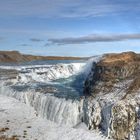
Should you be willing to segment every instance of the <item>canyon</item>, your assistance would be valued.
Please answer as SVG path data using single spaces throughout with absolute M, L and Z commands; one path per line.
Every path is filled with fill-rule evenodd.
M 65 126 L 76 129 L 82 124 L 85 124 L 89 130 L 89 132 L 96 131 L 97 133 L 101 133 L 102 136 L 107 139 L 122 140 L 140 140 L 140 127 L 139 108 L 140 104 L 139 100 L 140 96 L 139 92 L 140 84 L 139 78 L 140 78 L 139 71 L 140 73 L 140 55 L 133 52 L 125 52 L 118 54 L 105 54 L 101 56 L 93 57 L 88 60 L 84 60 L 83 62 L 50 64 L 42 65 L 31 65 L 9 66 L 0 66 L 0 78 L 1 82 L 0 91 L 0 95 L 6 97 L 14 98 L 28 105 L 34 109 L 36 116 L 43 118 L 60 125 Z M 93 140 L 97 140 L 93 136 Z

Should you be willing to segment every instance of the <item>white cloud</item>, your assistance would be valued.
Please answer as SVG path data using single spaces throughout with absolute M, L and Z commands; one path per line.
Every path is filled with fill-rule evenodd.
M 93 35 L 85 36 L 74 38 L 75 37 L 63 38 L 55 38 L 57 39 L 53 38 L 48 40 L 49 43 L 47 44 L 51 45 L 54 44 L 59 45 L 74 44 L 92 43 L 97 42 L 112 42 L 117 41 L 132 40 L 138 40 L 136 39 L 140 40 L 140 34 L 136 34 L 132 33 L 133 34 L 117 34 L 101 35 L 95 34 Z

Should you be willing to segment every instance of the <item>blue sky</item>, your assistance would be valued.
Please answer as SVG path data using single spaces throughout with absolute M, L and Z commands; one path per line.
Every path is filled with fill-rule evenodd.
M 74 0 L 0 0 L 0 50 L 17 50 L 23 53 L 33 54 L 38 55 L 44 55 L 75 56 L 90 56 L 104 53 L 113 52 L 131 51 L 140 52 L 140 0 Z

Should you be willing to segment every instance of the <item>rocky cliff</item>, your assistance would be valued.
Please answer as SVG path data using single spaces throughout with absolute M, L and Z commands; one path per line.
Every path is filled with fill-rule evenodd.
M 92 69 L 85 83 L 85 88 L 84 92 L 86 96 L 84 108 L 85 108 L 85 120 L 90 129 L 100 129 L 107 136 L 111 138 L 119 140 L 130 139 L 134 139 L 139 140 L 138 134 L 140 133 L 137 128 L 139 120 L 139 109 L 140 101 L 139 103 L 140 93 L 140 55 L 132 52 L 126 52 L 128 53 L 114 54 L 108 54 L 104 55 L 102 59 L 97 63 L 93 63 Z
M 128 53 L 114 54 L 107 54 L 103 56 L 98 59 L 92 59 L 89 64 L 79 65 L 78 63 L 74 64 L 57 64 L 50 66 L 45 65 L 41 66 L 14 66 L 6 67 L 2 66 L 3 69 L 0 70 L 0 77 L 1 83 L 0 90 L 0 94 L 10 96 L 31 105 L 40 116 L 49 120 L 62 124 L 69 125 L 75 127 L 82 122 L 86 123 L 90 130 L 96 129 L 101 131 L 106 137 L 116 140 L 140 140 L 140 73 L 140 55 L 132 52 L 126 52 Z M 51 87 L 44 85 L 45 82 L 58 79 L 64 79 L 69 80 L 73 80 L 68 76 L 74 76 L 80 69 L 84 69 L 78 74 L 83 75 L 85 71 L 87 78 L 84 87 L 84 94 L 80 95 L 77 100 L 76 96 L 68 97 L 59 95 L 63 90 L 57 87 L 52 88 L 53 84 L 52 82 Z M 77 79 L 72 82 L 72 86 L 76 84 L 81 82 Z M 64 81 L 65 92 L 63 93 L 68 93 L 67 83 L 66 85 Z M 75 90 L 71 90 L 70 95 L 75 94 Z M 38 81 L 39 84 L 35 86 Z M 63 82 L 59 84 L 63 85 Z M 86 73 L 90 72 L 89 75 Z M 66 79 L 69 77 L 71 79 Z M 43 82 L 43 85 L 40 84 Z

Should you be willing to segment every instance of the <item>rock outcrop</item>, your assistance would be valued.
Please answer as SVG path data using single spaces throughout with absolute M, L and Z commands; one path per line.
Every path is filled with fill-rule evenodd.
M 114 139 L 118 139 L 121 140 L 127 138 L 131 139 L 130 138 L 131 132 L 132 134 L 135 128 L 136 122 L 136 121 L 136 105 L 135 101 L 128 100 L 126 101 L 127 100 L 123 101 L 124 100 L 117 102 L 112 108 L 112 112 L 111 129 L 110 134 Z
M 140 81 L 139 83 L 140 71 L 140 55 L 136 54 L 132 52 L 127 53 L 106 55 L 105 55 L 101 61 L 96 64 L 94 64 L 93 72 L 90 78 L 92 80 L 87 80 L 86 82 L 87 92 L 89 92 L 91 94 L 95 95 L 95 93 L 97 94 L 102 91 L 105 92 L 109 92 L 107 91 L 112 90 L 113 87 L 116 83 L 121 82 L 125 80 L 133 80 L 132 84 L 128 87 L 128 92 L 132 91 L 133 90 L 137 90 L 137 88 L 139 88 Z M 102 87 L 97 85 L 102 84 Z M 87 86 L 88 85 L 93 85 L 91 86 Z M 92 75 L 93 78 L 91 78 Z M 91 90 L 93 89 L 94 91 Z
M 137 110 L 138 111 L 140 104 L 139 100 L 140 86 L 140 55 L 132 52 L 126 52 L 128 53 L 114 54 L 108 54 L 104 55 L 102 59 L 97 63 L 93 63 L 92 70 L 87 79 L 85 83 L 85 88 L 84 92 L 87 97 L 85 98 L 89 103 L 85 105 L 87 108 L 91 108 L 92 105 L 94 109 L 87 110 L 91 112 L 86 113 L 86 121 L 90 129 L 94 129 L 97 128 L 104 132 L 108 137 L 119 140 L 130 139 L 134 139 L 138 136 L 135 136 L 134 131 L 137 131 L 137 135 L 139 132 L 135 128 L 139 119 Z M 100 107 L 94 107 L 96 103 Z

